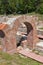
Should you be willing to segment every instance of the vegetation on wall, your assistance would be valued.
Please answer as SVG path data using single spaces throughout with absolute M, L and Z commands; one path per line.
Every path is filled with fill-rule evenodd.
M 11 13 L 16 14 L 16 13 L 19 14 L 23 14 L 32 12 L 36 12 L 42 14 L 43 14 L 43 0 L 0 0 L 0 14 L 13 14 Z

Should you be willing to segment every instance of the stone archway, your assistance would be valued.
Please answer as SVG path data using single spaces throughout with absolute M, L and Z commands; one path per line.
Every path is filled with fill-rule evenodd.
M 26 26 L 27 27 L 27 43 L 28 43 L 28 46 L 30 49 L 34 49 L 37 42 L 38 41 L 37 32 L 36 30 L 35 22 L 34 21 L 36 20 L 32 17 L 31 16 L 25 16 L 24 14 L 23 16 L 20 16 L 16 18 L 11 19 L 5 24 L 4 28 L 2 27 L 1 29 L 5 32 L 5 36 L 2 41 L 3 41 L 3 43 L 4 44 L 3 47 L 5 49 L 6 49 L 5 52 L 10 52 L 11 51 L 11 52 L 13 51 L 14 52 L 16 51 L 17 45 L 16 45 L 17 41 L 16 41 L 16 34 L 21 23 L 21 22 L 24 23 Z M 8 24 L 6 25 L 6 24 Z M 3 24 L 3 23 L 2 23 Z M 3 26 L 3 25 L 2 26 Z M 2 28 L 3 28 L 3 29 Z
M 31 17 L 27 16 L 23 16 L 19 17 L 16 21 L 18 21 L 20 25 L 21 21 L 23 23 L 27 26 L 27 34 L 28 32 L 27 39 L 28 46 L 30 49 L 34 49 L 36 45 L 36 44 L 38 41 L 37 33 L 35 23 L 35 19 L 34 18 L 30 16 Z M 18 25 L 17 30 L 19 27 Z M 30 34 L 29 32 L 30 30 Z M 29 26 L 30 26 L 30 27 L 29 28 Z
M 32 25 L 28 22 L 23 22 L 25 23 L 22 23 L 21 24 L 18 29 L 20 30 L 17 31 L 18 35 L 16 35 L 16 39 L 18 40 L 15 41 L 20 41 L 17 43 L 17 47 L 22 45 L 22 41 L 28 40 L 27 39 L 29 35 L 29 44 L 27 42 L 26 45 L 28 45 L 27 48 L 29 45 L 30 44 L 33 43 L 31 41 L 32 38 L 33 41 L 33 29 Z M 30 40 L 30 35 L 31 37 L 31 39 Z M 22 27 L 22 24 L 24 25 Z M 31 33 L 30 34 L 30 32 L 31 32 Z M 20 39 L 18 39 L 18 38 L 19 38 Z M 25 45 L 24 44 L 24 46 L 25 46 Z

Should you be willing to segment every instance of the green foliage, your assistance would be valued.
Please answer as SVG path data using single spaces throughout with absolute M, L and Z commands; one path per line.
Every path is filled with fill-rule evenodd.
M 19 14 L 23 14 L 31 12 L 37 12 L 43 14 L 43 0 L 0 0 L 0 14 L 13 14 L 11 13 L 16 14 L 16 13 Z
M 12 60 L 13 59 L 11 55 L 8 54 L 1 51 L 0 50 L 0 55 L 2 58 L 3 59 L 8 60 Z
M 43 65 L 43 64 L 30 58 L 28 58 L 20 54 L 16 54 L 10 55 L 6 53 L 2 52 L 0 52 L 0 65 Z M 10 59 L 9 60 L 9 58 L 10 58 Z
M 41 14 L 43 14 L 43 3 L 41 3 L 38 7 L 37 12 Z

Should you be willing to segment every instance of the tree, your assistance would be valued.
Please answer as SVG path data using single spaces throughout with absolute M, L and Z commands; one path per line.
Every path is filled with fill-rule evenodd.
M 43 13 L 43 0 L 0 0 L 0 14 L 10 14 L 14 13 L 12 14 L 16 13 L 19 14 L 23 14 L 31 12 L 34 12 Z
M 1 0 L 1 5 L 2 3 L 1 10 L 2 14 L 7 14 L 11 13 L 9 4 L 8 0 Z
M 36 13 L 37 12 L 41 14 L 43 14 L 43 0 L 41 0 L 37 1 L 38 5 L 37 3 Z

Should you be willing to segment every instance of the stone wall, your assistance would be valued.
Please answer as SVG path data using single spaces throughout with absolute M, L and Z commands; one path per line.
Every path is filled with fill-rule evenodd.
M 16 52 L 17 45 L 15 44 L 17 44 L 16 39 L 16 34 L 21 23 L 25 23 L 26 22 L 30 23 L 33 29 L 28 33 L 27 38 L 27 42 L 28 48 L 33 49 L 34 49 L 36 44 L 38 40 L 36 28 L 35 23 L 35 19 L 33 17 L 29 16 L 28 16 L 22 15 L 24 16 L 21 16 L 17 17 L 12 19 L 14 20 L 10 19 L 13 20 L 9 23 L 10 22 L 6 23 L 8 22 L 4 23 L 5 25 L 5 26 L 2 30 L 4 31 L 5 35 L 5 37 L 0 40 L 2 40 L 3 50 L 3 51 L 8 52 L 13 52 L 11 51 Z M 29 25 L 24 24 L 27 26 L 27 30 L 29 31 L 29 28 L 28 30 L 29 26 Z M 11 26 L 12 24 L 12 28 Z M 3 23 L 2 22 L 2 24 L 3 24 Z

